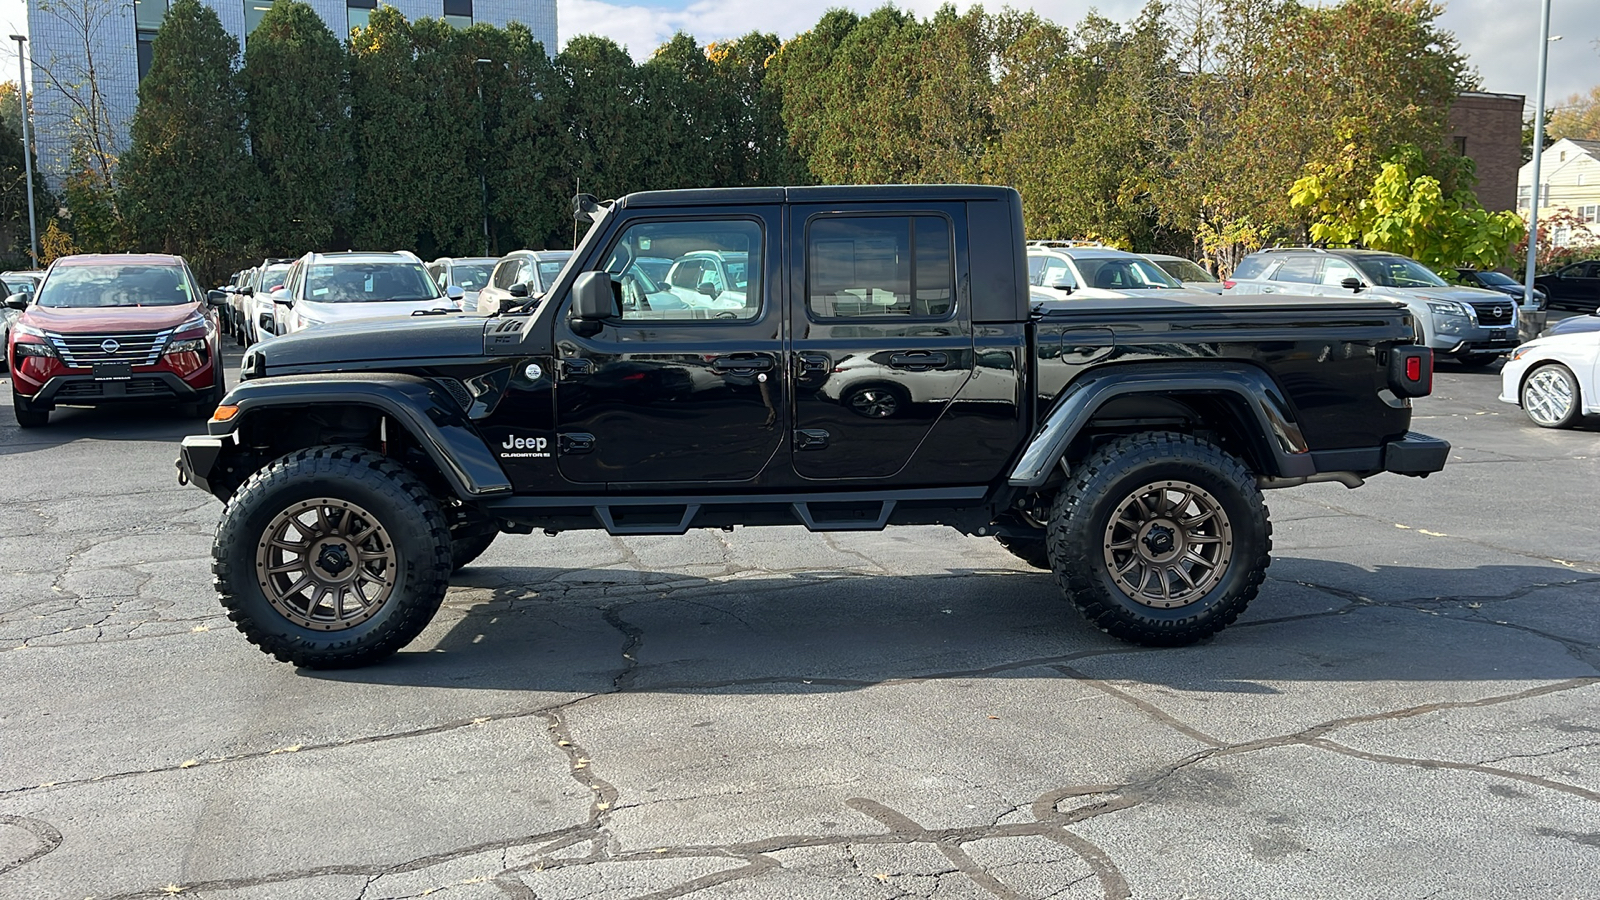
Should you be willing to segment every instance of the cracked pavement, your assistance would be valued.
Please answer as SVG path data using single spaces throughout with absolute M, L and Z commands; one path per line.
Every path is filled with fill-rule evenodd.
M 0 898 L 392 899 L 422 897 L 570 900 L 773 898 L 1108 898 L 1593 898 L 1600 856 L 1600 523 L 1594 515 L 1600 428 L 1544 432 L 1495 399 L 1499 376 L 1443 366 L 1415 427 L 1453 441 L 1450 467 L 1427 481 L 1383 475 L 1356 492 L 1333 484 L 1270 492 L 1276 557 L 1260 597 L 1237 625 L 1203 645 L 1166 651 L 1129 647 L 1094 632 L 1061 601 L 1053 583 L 988 541 L 933 527 L 819 536 L 791 528 L 619 539 L 595 532 L 505 537 L 455 578 L 444 609 L 420 639 L 387 664 L 320 674 L 274 663 L 232 630 L 211 589 L 208 550 L 220 504 L 174 481 L 175 439 L 196 426 L 160 410 L 63 411 L 44 430 L 20 433 L 0 410 L 0 495 L 8 512 L 0 530 Z

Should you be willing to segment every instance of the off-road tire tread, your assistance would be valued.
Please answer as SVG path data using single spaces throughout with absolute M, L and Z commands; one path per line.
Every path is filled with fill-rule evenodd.
M 1213 442 L 1176 432 L 1150 432 L 1126 436 L 1103 445 L 1076 467 L 1054 501 L 1047 538 L 1054 576 L 1064 595 L 1093 626 L 1118 639 L 1147 646 L 1183 646 L 1208 638 L 1235 622 L 1258 593 L 1270 563 L 1271 523 L 1255 475 L 1242 463 Z M 1190 618 L 1170 621 L 1146 617 L 1109 599 L 1101 591 L 1109 589 L 1095 576 L 1104 566 L 1102 528 L 1092 527 L 1086 510 L 1098 497 L 1091 493 L 1102 479 L 1108 480 L 1135 465 L 1176 460 L 1214 467 L 1259 515 L 1252 521 L 1233 521 L 1234 531 L 1257 524 L 1262 529 L 1259 555 L 1254 559 L 1235 558 L 1230 565 L 1250 567 L 1242 588 L 1218 605 Z M 1242 551 L 1244 542 L 1235 540 L 1235 547 Z
M 1042 535 L 1037 538 L 1001 536 L 995 536 L 998 543 L 1014 556 L 1035 568 L 1050 571 L 1052 567 L 1048 553 L 1047 539 Z
M 451 569 L 451 544 L 447 521 L 437 502 L 424 483 L 412 472 L 381 454 L 356 446 L 318 445 L 283 456 L 252 474 L 226 502 L 213 548 L 214 583 L 229 618 L 251 643 L 280 661 L 311 669 L 351 668 L 368 665 L 388 657 L 415 639 L 433 618 L 444 598 Z M 271 494 L 291 481 L 309 476 L 339 476 L 364 480 L 368 488 L 388 495 L 393 501 L 414 506 L 433 539 L 434 558 L 408 561 L 417 568 L 410 581 L 415 598 L 391 596 L 388 602 L 399 606 L 398 615 L 365 635 L 344 645 L 334 643 L 324 649 L 310 648 L 255 620 L 242 599 L 229 586 L 230 558 L 253 559 L 252 546 L 258 538 L 230 524 L 239 520 L 234 511 L 250 506 L 260 494 Z M 393 535 L 395 523 L 385 523 Z

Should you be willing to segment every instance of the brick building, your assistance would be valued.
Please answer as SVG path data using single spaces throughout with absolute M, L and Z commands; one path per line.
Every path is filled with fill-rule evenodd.
M 112 137 L 111 153 L 117 155 L 127 148 L 129 122 L 137 104 L 137 85 L 149 67 L 152 41 L 166 13 L 170 0 L 55 0 L 60 11 L 52 12 L 39 3 L 28 3 L 34 118 L 41 171 L 57 188 L 67 172 L 71 122 L 86 120 L 90 94 L 87 70 L 91 55 L 101 99 L 99 117 Z M 461 28 L 482 22 L 502 27 L 514 21 L 525 24 L 550 55 L 557 51 L 557 0 L 383 0 L 412 20 L 425 17 L 441 18 Z M 341 39 L 367 21 L 379 0 L 305 0 Z M 200 0 L 218 13 L 222 26 L 239 39 L 242 54 L 246 35 L 256 27 L 273 0 Z
M 1478 180 L 1476 191 L 1479 201 L 1490 212 L 1516 209 L 1518 174 L 1521 164 L 1524 95 L 1466 91 L 1458 96 L 1449 113 L 1450 140 L 1458 154 L 1474 160 Z

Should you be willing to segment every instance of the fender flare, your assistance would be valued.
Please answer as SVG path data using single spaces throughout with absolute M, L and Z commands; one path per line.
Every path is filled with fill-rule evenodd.
M 406 374 L 365 372 L 348 374 L 322 374 L 270 377 L 241 382 L 228 393 L 222 404 L 238 406 L 238 413 L 226 422 L 209 422 L 211 437 L 232 439 L 238 428 L 254 413 L 272 408 L 345 405 L 370 407 L 391 418 L 415 438 L 460 498 L 470 500 L 511 492 L 512 486 L 492 451 L 445 389 L 431 379 Z
M 1266 371 L 1247 363 L 1177 361 L 1167 364 L 1138 364 L 1108 367 L 1086 373 L 1068 386 L 1011 471 L 1009 485 L 1029 490 L 1042 487 L 1073 441 L 1101 407 L 1114 399 L 1130 395 L 1221 394 L 1242 400 L 1254 419 L 1261 445 L 1276 463 L 1277 472 L 1261 473 L 1285 478 L 1316 474 L 1316 466 L 1286 395 Z

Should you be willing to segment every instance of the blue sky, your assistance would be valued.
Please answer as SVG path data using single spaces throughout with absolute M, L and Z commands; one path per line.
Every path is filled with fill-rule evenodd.
M 813 25 L 827 8 L 841 5 L 866 11 L 881 3 L 829 0 L 628 0 L 559 0 L 558 18 L 562 41 L 582 33 L 600 33 L 623 43 L 640 60 L 677 30 L 687 31 L 702 42 L 733 37 L 755 30 L 775 32 L 785 39 Z M 1531 111 L 1536 76 L 1539 0 L 1447 0 L 1442 23 L 1455 33 L 1482 76 L 1485 90 L 1528 95 Z M 1571 94 L 1586 92 L 1600 80 L 1600 0 L 1554 0 L 1551 33 L 1563 38 L 1551 45 L 1548 96 L 1552 107 Z M 1074 23 L 1092 8 L 1111 18 L 1125 21 L 1135 15 L 1143 0 L 1040 0 L 1030 4 L 1020 3 L 1057 22 Z M 0 0 L 0 38 L 27 28 L 23 0 Z M 14 44 L 6 40 L 0 54 L 0 80 L 15 80 Z M 940 0 L 903 0 L 899 5 L 927 15 L 937 8 Z

